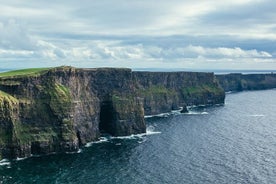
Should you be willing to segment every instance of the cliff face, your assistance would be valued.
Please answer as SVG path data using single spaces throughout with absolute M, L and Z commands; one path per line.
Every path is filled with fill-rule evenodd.
M 225 91 L 235 91 L 252 90 L 256 90 L 269 89 L 276 88 L 276 74 L 249 74 L 233 73 L 235 74 L 217 75 L 216 76 L 220 84 Z
M 40 154 L 46 154 L 56 152 L 70 152 L 78 150 L 80 146 L 91 141 L 97 140 L 101 133 L 108 133 L 115 136 L 119 136 L 142 133 L 146 132 L 146 126 L 144 120 L 144 114 L 154 114 L 166 112 L 182 107 L 186 108 L 186 105 L 215 104 L 224 102 L 224 94 L 223 89 L 219 88 L 213 74 L 205 73 L 187 73 L 183 72 L 173 73 L 165 73 L 133 72 L 129 69 L 77 69 L 70 67 L 62 67 L 46 70 L 35 74 L 4 77 L 0 77 L 0 158 L 10 158 L 23 157 Z
M 179 109 L 179 107 L 183 107 L 184 112 L 187 105 L 208 105 L 219 104 L 224 103 L 225 93 L 224 95 L 223 89 L 219 87 L 218 83 L 215 78 L 213 73 L 184 72 L 134 72 L 133 74 L 141 96 L 144 100 L 144 105 L 145 115 L 150 115 L 157 114 L 165 112 L 169 112 L 173 110 Z
M 0 155 L 13 158 L 28 156 L 32 154 L 45 154 L 53 152 L 69 152 L 78 150 L 79 146 L 91 141 L 95 140 L 99 137 L 101 132 L 105 132 L 115 136 L 142 133 L 146 130 L 142 103 L 135 95 L 135 89 L 133 86 L 131 70 L 127 69 L 104 69 L 86 70 L 70 68 L 55 68 L 36 76 L 25 76 L 2 78 L 0 80 L 0 145 L 1 151 Z

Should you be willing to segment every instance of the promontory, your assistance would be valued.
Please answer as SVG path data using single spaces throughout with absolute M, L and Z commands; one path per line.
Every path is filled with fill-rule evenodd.
M 225 92 L 220 86 L 213 73 L 185 72 L 135 72 L 130 69 L 120 68 L 103 68 L 89 69 L 69 67 L 63 67 L 19 70 L 0 74 L 0 159 L 7 158 L 27 157 L 33 155 L 37 155 L 62 152 L 73 152 L 78 150 L 82 145 L 98 139 L 102 133 L 107 133 L 113 136 L 122 136 L 142 133 L 146 131 L 144 116 L 157 114 L 181 109 L 185 113 L 187 105 L 203 105 L 224 104 Z

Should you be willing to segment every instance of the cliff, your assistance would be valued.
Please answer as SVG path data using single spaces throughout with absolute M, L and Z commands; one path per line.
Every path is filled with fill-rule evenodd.
M 106 133 L 116 136 L 144 133 L 146 130 L 144 115 L 154 114 L 166 112 L 182 107 L 186 110 L 186 105 L 213 104 L 224 103 L 224 93 L 212 73 L 187 73 L 183 72 L 169 73 L 133 72 L 129 69 L 100 68 L 98 69 L 78 69 L 70 67 L 57 67 L 59 68 L 15 71 L 14 72 L 4 73 L 0 75 L 0 158 L 7 158 L 26 157 L 31 155 L 46 154 L 56 152 L 70 152 L 78 150 L 80 146 L 98 139 L 102 133 Z
M 144 106 L 145 115 L 152 115 L 179 109 L 179 107 L 183 107 L 183 111 L 187 111 L 186 106 L 197 105 L 211 105 L 224 103 L 225 96 L 223 90 L 219 86 L 217 81 L 215 78 L 213 73 L 184 72 L 133 72 L 134 78 L 136 82 L 140 97 L 142 97 Z
M 276 88 L 276 74 L 270 73 L 272 74 L 250 74 L 232 73 L 234 74 L 219 75 L 215 75 L 218 80 L 222 88 L 226 91 L 235 91 L 252 90 L 256 90 L 271 89 Z

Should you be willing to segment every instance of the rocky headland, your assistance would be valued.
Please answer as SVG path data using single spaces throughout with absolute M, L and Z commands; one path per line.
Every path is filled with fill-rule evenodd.
M 0 159 L 7 158 L 27 157 L 33 155 L 37 155 L 61 152 L 72 152 L 76 151 L 83 145 L 89 142 L 97 140 L 103 132 L 116 136 L 122 136 L 143 133 L 146 131 L 144 116 L 167 112 L 182 108 L 185 113 L 187 105 L 208 105 L 224 103 L 225 94 L 218 82 L 213 73 L 181 72 L 134 72 L 129 69 L 101 68 L 93 69 L 81 69 L 70 67 L 57 67 L 57 68 L 15 71 L 8 73 L 2 73 L 0 76 Z

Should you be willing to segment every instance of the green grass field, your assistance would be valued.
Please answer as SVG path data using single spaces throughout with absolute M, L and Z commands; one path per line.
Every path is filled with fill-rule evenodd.
M 36 75 L 41 73 L 41 72 L 49 70 L 51 68 L 31 68 L 27 69 L 17 70 L 11 71 L 0 73 L 0 77 L 8 77 L 19 76 L 23 76 L 28 75 L 26 76 L 32 75 Z

